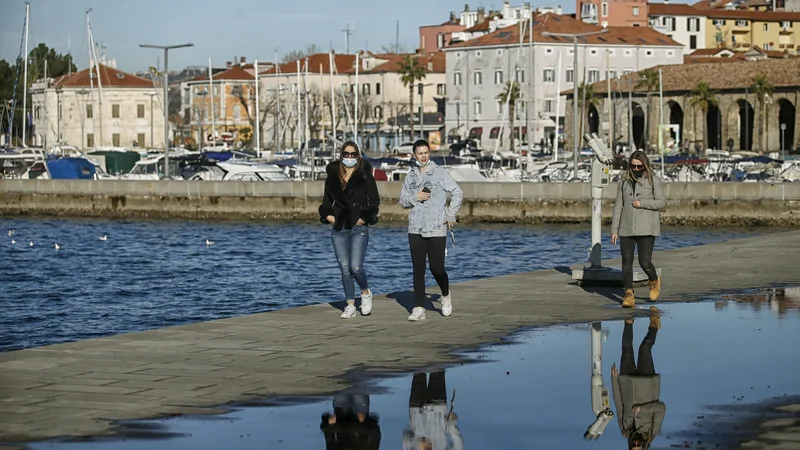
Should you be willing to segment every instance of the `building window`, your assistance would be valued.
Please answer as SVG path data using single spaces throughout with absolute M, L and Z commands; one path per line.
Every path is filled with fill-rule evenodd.
M 481 102 L 479 101 L 475 101 L 474 104 L 474 113 L 477 117 L 478 116 L 481 114 L 482 107 L 481 109 Z
M 601 13 L 602 17 L 607 17 L 608 15 L 608 3 L 606 2 L 602 2 L 601 7 Z
M 551 47 L 546 47 L 545 50 L 545 54 L 553 54 L 553 48 Z
M 520 83 L 524 83 L 525 81 L 525 70 L 523 69 L 519 69 L 518 67 L 515 74 L 516 82 Z
M 137 135 L 137 145 L 140 147 L 144 147 L 146 146 L 145 139 L 145 135 L 144 133 L 140 133 L 138 134 Z
M 483 56 L 482 55 L 482 50 L 481 52 L 480 50 L 476 52 L 476 56 L 479 57 Z
M 234 120 L 239 120 L 241 116 L 241 105 L 237 104 L 236 103 L 233 107 L 233 116 Z
M 615 49 L 608 49 L 608 54 L 611 56 L 615 56 Z
M 781 24 L 781 28 L 784 30 L 789 30 L 792 26 L 792 22 L 790 21 L 782 21 Z
M 456 86 L 460 86 L 462 83 L 461 76 L 461 72 L 456 71 L 454 74 L 454 85 Z
M 689 32 L 699 32 L 700 30 L 700 18 L 689 18 L 687 22 Z
M 502 49 L 498 49 L 497 52 L 497 56 L 501 56 L 503 55 L 503 51 Z
M 115 147 L 119 147 L 120 145 L 120 134 L 116 133 L 114 134 L 112 134 L 112 145 Z
M 548 68 L 543 70 L 543 81 L 546 82 L 554 82 L 555 80 L 555 73 L 554 69 Z
M 624 56 L 631 56 L 632 54 L 632 50 L 630 49 L 625 49 L 624 52 Z
M 591 49 L 590 51 L 590 55 L 596 55 L 597 53 L 597 49 Z
M 697 49 L 697 36 L 693 35 L 691 36 L 690 37 L 690 41 L 689 45 L 691 50 Z
M 763 50 L 767 51 L 771 50 L 771 47 L 769 43 L 765 43 L 763 46 Z
M 726 21 L 723 19 L 714 19 L 712 22 L 712 24 L 716 27 L 721 27 L 725 25 L 726 25 Z
M 90 103 L 89 105 L 86 105 L 86 118 L 93 118 L 93 107 Z
M 383 118 L 383 114 L 382 107 L 380 106 L 376 106 L 374 109 L 374 117 L 377 118 L 381 119 Z
M 473 75 L 474 77 L 474 85 L 482 85 L 482 72 L 480 71 L 475 71 Z
M 440 96 L 446 96 L 446 85 L 444 84 L 437 84 L 437 95 Z
M 623 75 L 627 75 L 633 72 L 633 70 L 631 69 L 624 69 L 623 71 Z
M 445 37 L 443 33 L 439 33 L 437 36 L 437 46 L 439 49 L 444 48 L 445 44 Z
M 137 118 L 144 118 L 145 116 L 145 105 L 141 104 L 138 104 L 137 107 Z
M 769 30 L 769 25 L 770 24 L 766 23 L 764 24 L 763 25 L 763 31 L 768 32 Z
M 503 74 L 502 70 L 496 70 L 494 74 L 494 83 L 497 85 L 502 85 L 503 83 Z
M 114 104 L 113 106 L 112 104 L 112 118 L 120 118 L 120 111 L 119 106 L 118 104 Z
M 546 99 L 544 102 L 544 110 L 549 113 L 554 112 L 554 101 L 551 99 Z
M 600 80 L 600 71 L 597 69 L 590 69 L 588 72 L 588 83 L 592 83 L 596 82 Z
M 646 50 L 645 52 L 645 56 L 652 57 L 653 55 L 653 51 L 651 50 Z
M 638 6 L 634 6 L 632 9 L 632 15 L 634 16 L 638 16 L 639 14 L 639 8 Z
M 735 25 L 740 27 L 744 27 L 748 26 L 748 21 L 746 20 L 737 20 L 735 23 Z
M 617 71 L 614 69 L 609 69 L 611 70 L 607 70 L 607 79 L 613 79 L 617 78 Z
M 502 101 L 498 100 L 496 104 L 497 108 L 496 109 L 497 114 L 501 114 L 503 110 L 504 103 Z
M 86 146 L 90 148 L 94 147 L 94 137 L 93 133 L 90 133 L 86 135 Z
M 574 69 L 572 68 L 568 68 L 566 71 L 566 82 L 569 83 L 573 83 L 574 81 Z
M 380 83 L 376 83 L 375 86 L 375 94 L 377 95 L 381 95 L 381 85 Z
M 365 95 L 370 95 L 370 90 L 371 92 L 370 85 L 371 84 L 366 83 L 362 85 L 362 94 Z

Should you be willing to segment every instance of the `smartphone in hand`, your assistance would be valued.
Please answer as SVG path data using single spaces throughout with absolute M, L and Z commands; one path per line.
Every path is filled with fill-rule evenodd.
M 424 186 L 426 187 L 423 187 L 422 192 L 429 193 L 431 192 L 430 188 L 428 186 Z M 421 201 L 424 202 L 424 201 L 425 200 Z

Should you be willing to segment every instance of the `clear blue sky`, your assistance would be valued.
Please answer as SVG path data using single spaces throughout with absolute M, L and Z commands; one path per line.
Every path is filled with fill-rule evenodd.
M 133 72 L 155 65 L 159 51 L 137 47 L 142 43 L 167 45 L 191 42 L 196 47 L 170 52 L 170 69 L 179 69 L 191 65 L 205 65 L 209 55 L 220 65 L 236 56 L 246 56 L 249 62 L 255 57 L 271 61 L 277 46 L 279 55 L 314 43 L 326 51 L 332 46 L 337 52 L 345 52 L 345 42 L 343 30 L 348 20 L 355 29 L 351 37 L 351 51 L 362 47 L 376 50 L 395 41 L 396 21 L 400 21 L 400 42 L 413 50 L 418 44 L 418 26 L 446 22 L 450 11 L 462 11 L 466 2 L 474 9 L 480 6 L 490 9 L 501 9 L 502 0 L 480 1 L 468 0 L 291 0 L 31 0 L 29 45 L 30 49 L 42 42 L 62 53 L 66 53 L 69 40 L 76 65 L 80 68 L 88 66 L 87 37 L 85 23 L 85 8 L 92 7 L 90 18 L 95 42 L 106 43 L 108 57 L 116 59 L 120 69 Z M 25 14 L 25 0 L 0 0 L 0 59 L 13 61 L 19 53 Z M 559 1 L 536 0 L 531 3 L 535 6 L 556 5 Z M 566 13 L 574 10 L 574 0 L 561 2 Z M 512 1 L 512 5 L 523 4 L 519 1 Z

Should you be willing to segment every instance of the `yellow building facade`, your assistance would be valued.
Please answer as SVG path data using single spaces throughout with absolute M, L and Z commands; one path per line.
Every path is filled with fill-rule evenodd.
M 766 51 L 784 51 L 795 54 L 800 43 L 800 13 L 776 11 L 728 10 L 707 10 L 706 15 L 706 41 L 708 45 L 720 48 L 727 48 L 737 51 L 745 51 L 756 45 Z

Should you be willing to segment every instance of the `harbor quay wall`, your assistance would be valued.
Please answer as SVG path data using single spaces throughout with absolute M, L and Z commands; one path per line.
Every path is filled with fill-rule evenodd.
M 0 180 L 0 216 L 42 216 L 171 219 L 288 220 L 318 220 L 317 209 L 321 201 L 324 185 L 322 181 L 276 182 L 84 180 Z M 800 183 L 663 183 L 668 205 L 662 215 L 664 224 L 685 225 L 753 225 L 800 226 Z M 591 217 L 591 186 L 587 183 L 537 183 L 472 182 L 460 184 L 465 198 L 458 218 L 464 222 L 536 223 L 576 223 L 589 221 Z M 402 184 L 395 182 L 378 182 L 382 199 L 380 216 L 382 222 L 405 221 L 408 213 L 397 203 Z M 609 222 L 617 187 L 613 182 L 603 190 L 602 215 Z

